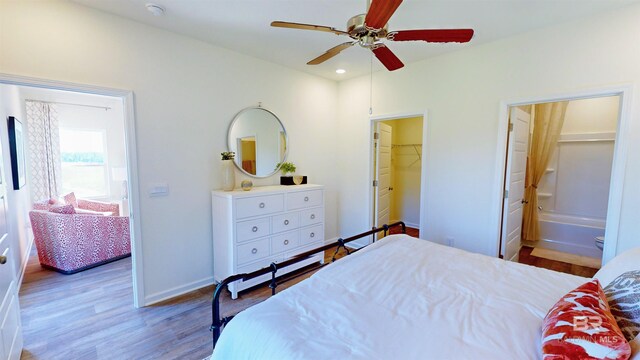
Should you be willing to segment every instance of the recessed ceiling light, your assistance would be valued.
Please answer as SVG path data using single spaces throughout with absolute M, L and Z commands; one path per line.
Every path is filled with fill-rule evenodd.
M 144 6 L 146 6 L 147 10 L 153 14 L 155 16 L 160 16 L 164 15 L 165 11 L 165 8 L 159 5 L 151 3 L 148 3 Z
M 346 70 L 344 69 L 336 69 L 335 73 L 336 72 L 338 74 L 342 74 L 346 73 Z

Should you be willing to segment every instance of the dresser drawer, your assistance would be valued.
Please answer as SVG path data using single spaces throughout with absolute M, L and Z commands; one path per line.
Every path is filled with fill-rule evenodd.
M 236 204 L 237 208 L 236 213 L 236 217 L 239 219 L 256 216 L 270 214 L 282 211 L 284 210 L 284 194 L 276 194 L 274 195 L 270 195 L 257 197 L 241 198 L 236 200 Z
M 270 238 L 265 238 L 263 239 L 243 244 L 237 246 L 237 259 L 238 265 L 241 265 L 255 261 L 270 255 Z
M 272 254 L 275 254 L 287 251 L 296 248 L 299 244 L 299 231 L 296 230 L 272 236 L 271 241 L 271 246 Z
M 311 190 L 309 191 L 305 191 L 295 192 L 288 194 L 287 199 L 287 209 L 289 210 L 306 208 L 319 206 L 323 204 L 323 190 Z
M 324 221 L 324 208 L 320 207 L 319 208 L 315 208 L 307 210 L 300 211 L 300 226 L 306 226 L 321 223 Z
M 272 232 L 275 233 L 296 229 L 299 227 L 299 223 L 300 215 L 297 211 L 292 213 L 289 213 L 281 215 L 274 216 L 270 219 L 272 219 Z
M 250 221 L 238 222 L 236 225 L 236 236 L 237 242 L 243 242 L 248 240 L 266 236 L 270 235 L 270 223 L 269 218 L 260 218 L 262 219 L 248 220 Z
M 317 242 L 322 244 L 324 241 L 324 224 L 319 224 L 321 225 L 317 225 L 301 229 L 300 232 L 300 245 L 305 246 L 313 244 Z

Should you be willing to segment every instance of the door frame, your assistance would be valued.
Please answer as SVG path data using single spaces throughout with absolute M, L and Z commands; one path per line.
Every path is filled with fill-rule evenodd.
M 603 255 L 603 265 L 617 254 L 618 246 L 618 238 L 625 172 L 628 155 L 628 146 L 630 139 L 629 129 L 632 119 L 632 103 L 634 86 L 630 84 L 619 85 L 588 90 L 571 92 L 553 95 L 546 95 L 526 97 L 510 100 L 501 100 L 499 107 L 499 119 L 498 126 L 495 174 L 492 217 L 494 237 L 495 241 L 493 245 L 492 253 L 498 257 L 500 253 L 500 246 L 505 174 L 507 163 L 506 155 L 508 145 L 507 141 L 508 135 L 509 107 L 550 102 L 566 101 L 613 96 L 620 96 L 618 120 L 615 141 L 606 224 L 605 231 L 607 239 L 604 244 Z
M 44 89 L 68 91 L 73 92 L 97 95 L 109 96 L 121 99 L 123 103 L 125 128 L 125 140 L 127 164 L 127 169 L 129 177 L 128 186 L 130 217 L 132 256 L 133 303 L 136 308 L 144 306 L 142 302 L 145 298 L 144 288 L 143 259 L 143 249 L 140 219 L 140 200 L 137 153 L 134 96 L 133 91 L 90 85 L 22 76 L 0 73 L 0 84 L 32 87 Z
M 372 194 L 371 189 L 374 178 L 374 160 L 375 154 L 373 150 L 374 144 L 373 135 L 376 129 L 376 123 L 382 121 L 395 120 L 407 118 L 419 117 L 423 117 L 422 132 L 422 155 L 421 168 L 420 191 L 420 237 L 424 239 L 426 234 L 426 206 L 425 206 L 427 195 L 426 178 L 427 180 L 427 163 L 426 150 L 428 143 L 428 123 L 427 110 L 421 111 L 370 116 L 369 121 L 370 128 L 368 146 L 369 157 L 368 170 L 369 172 L 368 176 L 369 180 L 367 186 L 368 197 L 367 212 L 368 221 L 370 229 L 374 226 L 373 214 L 374 208 L 373 199 L 374 195 Z M 371 238 L 367 237 L 365 241 L 369 242 Z

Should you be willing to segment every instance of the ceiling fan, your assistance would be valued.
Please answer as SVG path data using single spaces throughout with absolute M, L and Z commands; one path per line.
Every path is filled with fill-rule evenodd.
M 379 40 L 385 39 L 392 41 L 423 41 L 435 43 L 442 43 L 453 42 L 464 43 L 470 41 L 474 33 L 474 29 L 432 29 L 389 31 L 387 22 L 402 2 L 402 0 L 372 0 L 366 14 L 355 15 L 347 21 L 347 31 L 338 30 L 332 27 L 279 21 L 273 21 L 270 26 L 277 27 L 320 31 L 349 36 L 353 41 L 345 42 L 330 49 L 321 55 L 306 64 L 311 65 L 318 65 L 337 55 L 342 51 L 356 44 L 371 50 L 379 61 L 390 71 L 396 70 L 405 66 L 386 45 Z

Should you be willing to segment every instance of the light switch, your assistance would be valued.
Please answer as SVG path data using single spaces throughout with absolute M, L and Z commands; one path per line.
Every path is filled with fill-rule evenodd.
M 150 197 L 167 196 L 169 192 L 169 187 L 167 183 L 154 183 L 149 185 L 149 189 L 148 192 Z

